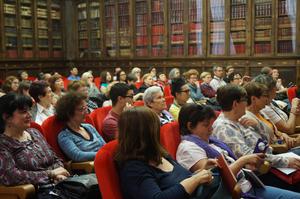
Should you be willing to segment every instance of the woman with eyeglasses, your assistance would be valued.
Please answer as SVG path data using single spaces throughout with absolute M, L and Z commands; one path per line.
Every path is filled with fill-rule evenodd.
M 65 128 L 59 133 L 58 138 L 58 143 L 61 149 L 66 156 L 71 160 L 77 162 L 88 161 L 92 161 L 98 151 L 105 143 L 103 139 L 97 131 L 93 126 L 84 122 L 86 116 L 88 112 L 88 108 L 86 100 L 86 96 L 81 93 L 70 92 L 64 96 L 57 102 L 56 107 L 56 115 L 57 119 L 65 124 Z
M 18 95 L 14 93 L 10 93 L 0 98 L 0 177 L 0 185 L 18 185 L 31 183 L 41 188 L 37 192 L 37 196 L 41 192 L 48 194 L 51 188 L 51 184 L 65 179 L 69 176 L 68 171 L 63 168 L 63 163 L 55 154 L 51 149 L 41 134 L 37 129 L 30 128 L 31 116 L 29 112 L 32 105 L 32 101 L 30 97 L 23 95 Z

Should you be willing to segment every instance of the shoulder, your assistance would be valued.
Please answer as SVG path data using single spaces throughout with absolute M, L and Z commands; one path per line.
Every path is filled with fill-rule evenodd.
M 150 165 L 143 161 L 135 160 L 128 160 L 130 161 L 126 161 L 122 167 L 120 169 L 120 173 L 123 177 L 138 176 L 142 176 L 147 173 L 152 173 L 152 169 L 151 169 Z

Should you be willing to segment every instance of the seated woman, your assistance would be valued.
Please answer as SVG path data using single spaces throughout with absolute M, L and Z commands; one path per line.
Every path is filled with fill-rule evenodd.
M 93 81 L 94 79 L 94 75 L 93 77 L 92 71 L 87 71 L 89 72 L 84 72 L 81 77 L 81 80 L 85 82 L 88 86 L 88 96 L 91 98 L 98 98 L 100 94 L 100 91 L 99 90 Z
M 18 95 L 13 93 L 10 93 L 0 98 L 0 158 L 0 185 L 18 185 L 31 183 L 42 188 L 49 184 L 65 179 L 69 176 L 68 171 L 63 168 L 63 163 L 50 148 L 39 131 L 30 127 L 31 116 L 29 112 L 32 105 L 32 101 L 30 97 L 22 95 Z
M 103 139 L 92 125 L 83 123 L 85 119 L 88 109 L 86 101 L 85 102 L 86 97 L 82 93 L 78 93 L 70 92 L 64 96 L 57 102 L 56 109 L 56 115 L 57 119 L 65 124 L 66 128 L 61 131 L 58 136 L 58 143 L 61 149 L 66 156 L 73 161 L 77 162 L 88 161 L 92 161 L 98 151 L 105 143 Z
M 57 74 L 54 74 L 54 75 L 50 77 L 48 81 L 49 81 L 50 86 L 53 93 L 53 102 L 52 102 L 54 106 L 56 104 L 57 100 L 65 94 L 64 91 L 64 83 L 61 75 Z
M 142 78 L 143 83 L 139 89 L 138 93 L 144 93 L 146 89 L 154 85 L 154 81 L 152 75 L 150 73 L 146 73 Z
M 100 85 L 100 89 L 101 93 L 106 94 L 107 92 L 107 88 L 110 82 L 112 82 L 112 77 L 110 72 L 108 71 L 102 71 L 100 75 L 101 81 Z
M 216 96 L 216 92 L 210 85 L 210 83 L 212 79 L 211 73 L 207 72 L 202 72 L 200 75 L 200 79 L 203 81 L 200 86 L 201 91 L 205 97 L 212 98 L 214 98 Z
M 160 126 L 158 117 L 151 109 L 144 107 L 134 107 L 127 110 L 122 113 L 119 120 L 119 134 L 118 141 L 119 145 L 115 157 L 119 166 L 120 183 L 124 199 L 158 199 L 162 198 L 167 199 L 185 199 L 194 198 L 196 190 L 199 186 L 204 188 L 203 184 L 212 182 L 213 178 L 212 173 L 208 170 L 203 170 L 198 172 L 193 175 L 190 171 L 186 170 L 170 157 L 160 144 Z M 201 198 L 205 198 L 203 195 L 197 195 Z M 222 198 L 227 198 L 224 194 Z
M 182 135 L 182 140 L 177 151 L 176 158 L 179 164 L 193 172 L 203 169 L 208 169 L 212 166 L 214 161 L 211 159 L 217 157 L 221 154 L 223 154 L 230 165 L 230 168 L 235 176 L 236 176 L 245 165 L 252 170 L 257 168 L 262 163 L 264 155 L 262 154 L 252 154 L 243 156 L 236 160 L 235 156 L 229 147 L 221 141 L 211 136 L 212 132 L 212 125 L 215 119 L 215 113 L 210 107 L 197 105 L 198 104 L 186 104 L 181 109 L 179 116 L 179 121 L 180 131 Z M 256 188 L 253 186 L 249 193 L 261 198 L 295 198 L 300 196 L 300 194 L 293 192 L 267 186 L 264 188 Z
M 6 94 L 10 92 L 17 92 L 18 90 L 19 85 L 19 81 L 17 77 L 13 76 L 8 76 L 5 80 L 2 85 L 2 90 L 4 94 Z
M 160 87 L 156 86 L 153 86 L 145 90 L 143 97 L 144 105 L 152 109 L 158 116 L 160 120 L 160 124 L 163 125 L 170 122 L 174 121 L 173 117 L 167 110 L 166 112 L 167 107 L 163 92 L 162 91 Z
M 74 80 L 76 81 L 71 81 L 68 86 L 68 92 L 79 92 L 86 96 L 86 100 L 88 109 L 88 113 L 90 113 L 96 109 L 98 108 L 98 107 L 97 103 L 96 103 L 91 100 L 90 99 L 88 95 L 88 87 L 87 83 L 81 80 Z
M 35 102 L 31 110 L 32 118 L 32 120 L 41 125 L 45 119 L 46 120 L 49 117 L 53 115 L 54 115 L 54 108 L 51 103 L 52 103 L 52 92 L 50 87 L 48 83 L 44 81 L 36 81 L 31 84 L 31 85 L 29 89 L 29 93 L 34 100 Z

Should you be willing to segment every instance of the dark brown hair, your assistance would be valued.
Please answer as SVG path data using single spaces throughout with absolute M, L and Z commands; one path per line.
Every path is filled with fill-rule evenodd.
M 120 117 L 118 125 L 119 134 L 118 139 L 119 143 L 117 151 L 115 158 L 121 166 L 124 162 L 130 160 L 138 160 L 147 162 L 152 161 L 157 165 L 162 162 L 162 157 L 166 157 L 167 153 L 163 148 L 160 143 L 160 124 L 158 116 L 150 109 L 146 107 L 134 107 L 122 112 Z
M 71 81 L 68 86 L 67 89 L 69 92 L 75 92 L 81 87 L 88 87 L 88 85 L 85 81 L 79 80 L 74 80 L 76 81 Z
M 268 91 L 267 86 L 264 85 L 260 83 L 251 81 L 251 82 L 248 83 L 244 85 L 244 87 L 247 93 L 247 102 L 248 106 L 251 105 L 252 102 L 251 97 L 254 96 L 258 98 L 264 95 L 267 95 L 268 93 Z

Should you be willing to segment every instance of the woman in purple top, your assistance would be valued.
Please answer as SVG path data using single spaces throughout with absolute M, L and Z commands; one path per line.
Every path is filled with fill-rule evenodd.
M 9 94 L 5 95 L 0 98 L 0 166 L 0 185 L 17 185 L 30 183 L 40 187 L 49 187 L 48 185 L 54 182 L 57 182 L 66 179 L 69 175 L 68 171 L 63 168 L 63 163 L 55 154 L 37 130 L 29 128 L 30 127 L 31 117 L 29 111 L 32 105 L 31 97 L 18 95 L 10 92 Z

